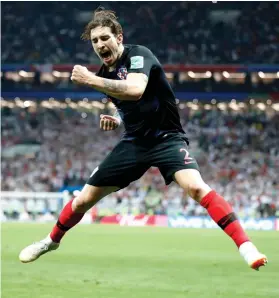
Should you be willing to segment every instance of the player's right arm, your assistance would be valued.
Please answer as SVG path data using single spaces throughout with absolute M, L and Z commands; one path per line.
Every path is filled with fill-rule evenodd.
M 83 84 L 96 90 L 120 100 L 129 101 L 136 101 L 140 99 L 145 91 L 146 87 L 148 83 L 149 74 L 152 67 L 157 64 L 157 60 L 150 50 L 142 46 L 138 46 L 129 53 L 128 58 L 129 58 L 127 68 L 128 74 L 126 80 L 118 80 L 108 79 L 97 76 L 90 72 L 89 72 L 87 68 L 79 65 L 74 66 L 71 78 L 72 81 L 79 84 Z
M 143 74 L 136 73 L 128 74 L 126 80 L 116 80 L 99 77 L 92 73 L 85 67 L 79 65 L 75 65 L 72 73 L 71 80 L 78 84 L 82 84 L 86 86 L 94 88 L 96 90 L 120 100 L 129 101 L 135 101 L 139 100 L 144 92 L 148 82 L 148 78 Z

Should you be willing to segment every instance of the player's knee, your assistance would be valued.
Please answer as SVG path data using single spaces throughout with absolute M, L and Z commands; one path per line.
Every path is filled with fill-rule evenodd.
M 85 212 L 95 205 L 100 200 L 107 195 L 119 189 L 119 187 L 97 187 L 89 185 L 86 185 L 80 193 L 74 200 L 72 204 L 73 211 L 78 212 Z
M 205 195 L 212 189 L 205 183 L 200 183 L 202 184 L 195 184 L 189 185 L 187 191 L 188 189 L 188 195 L 192 198 L 198 202 L 200 202 Z
M 83 195 L 78 195 L 74 200 L 72 204 L 72 207 L 73 211 L 78 213 L 85 212 L 91 208 L 92 206 L 92 201 L 87 197 Z
M 78 212 L 85 212 L 87 211 L 99 201 L 102 198 L 89 192 L 81 192 L 74 200 L 72 205 L 73 211 Z

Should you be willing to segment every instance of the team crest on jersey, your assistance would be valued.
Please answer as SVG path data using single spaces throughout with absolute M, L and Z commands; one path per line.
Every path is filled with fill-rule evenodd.
M 118 70 L 117 76 L 122 80 L 126 80 L 128 73 L 126 67 L 120 67 Z

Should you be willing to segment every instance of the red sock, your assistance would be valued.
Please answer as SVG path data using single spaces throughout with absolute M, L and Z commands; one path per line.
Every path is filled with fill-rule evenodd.
M 238 247 L 245 242 L 250 241 L 248 237 L 238 221 L 236 216 L 232 209 L 231 205 L 221 196 L 212 190 L 202 199 L 200 203 L 203 207 L 207 209 L 208 212 L 211 217 L 224 231 L 228 236 L 230 236 L 237 246 Z
M 75 213 L 72 209 L 72 205 L 73 199 L 67 203 L 60 214 L 60 215 L 56 224 L 53 228 L 51 234 L 50 232 L 50 237 L 54 242 L 59 243 L 62 238 L 66 232 L 77 224 L 82 218 L 84 214 L 85 213 Z

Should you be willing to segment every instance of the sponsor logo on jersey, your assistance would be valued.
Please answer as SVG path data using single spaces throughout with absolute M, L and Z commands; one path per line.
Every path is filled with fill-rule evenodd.
M 143 68 L 144 64 L 144 57 L 142 56 L 135 56 L 130 58 L 131 62 L 130 70 L 131 69 L 138 69 Z

